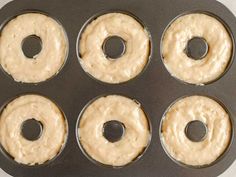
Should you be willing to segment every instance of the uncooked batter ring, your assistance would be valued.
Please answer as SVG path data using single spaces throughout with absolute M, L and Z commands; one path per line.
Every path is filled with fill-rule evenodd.
M 217 19 L 212 16 L 201 13 L 193 13 L 185 15 L 179 17 L 173 21 L 164 33 L 161 45 L 161 50 L 164 64 L 167 69 L 171 75 L 183 81 L 191 84 L 202 85 L 213 81 L 219 78 L 225 71 L 231 59 L 233 50 L 233 42 L 231 37 L 228 31 L 224 25 Z M 186 54 L 185 50 L 189 41 L 196 37 L 205 39 L 208 44 L 209 48 L 207 55 L 200 60 L 196 60 L 191 58 Z
M 81 65 L 85 72 L 97 79 L 104 82 L 114 84 L 125 82 L 135 77 L 142 72 L 144 68 L 148 62 L 150 49 L 150 43 L 149 34 L 146 30 L 137 20 L 130 16 L 125 14 L 119 13 L 110 13 L 100 16 L 86 26 L 85 30 L 82 32 L 79 43 L 79 53 L 80 61 Z M 104 54 L 103 47 L 104 41 L 111 36 L 116 36 L 120 37 L 124 40 L 126 45 L 126 49 L 123 55 L 115 60 L 109 58 Z
M 57 106 L 53 102 L 46 98 L 42 96 L 36 95 L 25 95 L 17 98 L 10 102 L 3 111 L 0 116 L 0 142 L 5 151 L 10 155 L 11 155 L 16 162 L 27 165 L 39 165 L 44 163 L 56 157 L 61 150 L 65 143 L 67 136 L 67 123 L 63 114 Z M 42 124 L 43 128 L 41 135 L 38 140 L 32 141 L 28 140 L 23 137 L 21 129 L 23 123 L 30 119 L 34 119 L 38 121 Z
M 204 96 L 191 96 L 180 99 L 176 102 L 170 106 L 162 119 L 161 130 L 161 139 L 163 147 L 170 156 L 177 161 L 187 165 L 192 166 L 199 167 L 212 164 L 214 162 L 223 154 L 230 144 L 232 127 L 229 115 L 225 110 L 219 103 L 212 99 Z M 194 142 L 189 139 L 186 134 L 186 126 L 193 121 L 201 121 L 206 125 L 207 129 L 207 133 L 203 140 L 199 142 Z
M 52 18 L 42 14 L 38 13 L 27 13 L 18 16 L 7 23 L 3 28 L 1 32 L 0 41 L 0 63 L 2 67 L 8 74 L 12 76 L 14 80 L 18 82 L 29 83 L 38 83 L 46 80 L 57 74 L 64 64 L 65 63 L 68 51 L 68 40 L 65 32 L 63 28 L 57 21 Z M 41 52 L 32 58 L 29 58 L 25 56 L 22 50 L 22 44 L 24 40 L 30 36 L 36 36 L 40 38 L 42 42 L 42 48 Z
M 115 95 L 110 95 L 105 97 L 101 97 L 92 102 L 84 111 L 81 116 L 79 120 L 78 130 L 78 134 L 81 146 L 88 156 L 94 160 L 103 164 L 115 167 L 121 167 L 130 163 L 139 157 L 144 151 L 148 145 L 151 137 L 148 119 L 142 109 L 140 104 L 133 100 L 123 96 Z M 124 134 L 120 140 L 112 143 L 107 140 L 103 135 L 103 127 L 105 123 L 113 120 L 123 123 L 125 130 Z

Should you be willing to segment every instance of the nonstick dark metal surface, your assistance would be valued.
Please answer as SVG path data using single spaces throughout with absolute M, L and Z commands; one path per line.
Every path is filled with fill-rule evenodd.
M 232 32 L 233 38 L 236 34 L 236 20 L 234 16 L 225 6 L 214 0 L 98 0 L 50 0 L 46 1 L 34 0 L 16 0 L 6 5 L 0 12 L 0 23 L 3 24 L 16 15 L 31 11 L 35 11 L 45 13 L 61 22 L 68 36 L 69 43 L 70 47 L 67 61 L 58 75 L 51 79 L 36 85 L 17 83 L 3 71 L 0 71 L 0 105 L 4 106 L 8 101 L 17 96 L 29 93 L 41 94 L 56 102 L 65 114 L 68 122 L 69 130 L 68 139 L 64 149 L 55 159 L 43 165 L 30 167 L 18 164 L 4 153 L 3 150 L 0 154 L 0 166 L 3 170 L 12 175 L 18 177 L 216 177 L 227 169 L 236 158 L 236 154 L 235 131 L 233 131 L 232 141 L 228 149 L 218 161 L 207 167 L 197 169 L 178 164 L 171 159 L 165 152 L 161 144 L 159 135 L 161 118 L 169 105 L 177 99 L 184 96 L 198 94 L 212 97 L 222 102 L 229 112 L 232 119 L 234 129 L 236 125 L 236 62 L 233 61 L 227 72 L 218 80 L 205 86 L 196 86 L 183 83 L 170 76 L 163 64 L 161 59 L 160 46 L 162 35 L 165 29 L 172 20 L 178 16 L 193 11 L 199 11 L 213 14 L 222 19 Z M 120 94 L 138 100 L 142 105 L 151 122 L 152 130 L 152 137 L 150 145 L 147 150 L 141 158 L 135 162 L 125 167 L 116 169 L 94 164 L 82 152 L 78 144 L 76 134 L 76 125 L 79 114 L 87 103 L 96 97 L 105 94 Z M 84 72 L 78 60 L 77 51 L 77 40 L 79 33 L 84 25 L 91 17 L 108 12 L 117 12 L 123 11 L 136 17 L 141 20 L 150 33 L 152 46 L 150 61 L 144 72 L 136 78 L 128 82 L 121 84 L 108 84 L 102 83 L 93 79 Z

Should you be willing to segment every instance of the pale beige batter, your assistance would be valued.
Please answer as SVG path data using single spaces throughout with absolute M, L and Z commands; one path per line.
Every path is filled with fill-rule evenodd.
M 20 97 L 19 97 L 12 101 L 7 106 L 3 111 L 0 117 L 0 142 L 4 149 L 19 163 L 30 165 L 42 164 L 47 161 L 55 157 L 59 152 L 64 144 L 66 140 L 67 134 L 67 124 L 63 115 L 57 106 L 51 101 L 44 97 L 37 95 L 25 95 Z M 43 131 L 40 138 L 35 141 L 30 141 L 26 139 L 22 136 L 21 131 L 22 123 L 27 120 L 33 118 L 42 123 L 43 127 Z
M 188 165 L 195 166 L 199 166 L 208 165 L 212 163 L 221 156 L 228 146 L 230 142 L 231 136 L 231 124 L 229 116 L 222 106 L 214 100 L 207 97 L 201 96 L 190 96 L 179 100 L 171 106 L 164 117 L 163 117 L 161 130 L 162 130 L 161 136 L 161 140 L 163 145 L 167 152 L 170 156 L 178 161 Z M 188 139 L 185 133 L 185 129 L 188 123 L 195 120 L 198 120 L 204 123 L 207 127 L 207 133 L 205 137 L 206 138 L 199 142 L 194 142 Z
M 150 140 L 150 134 L 148 121 L 146 116 L 142 109 L 140 104 L 135 101 L 125 97 L 117 95 L 112 95 L 108 96 L 99 98 L 90 104 L 85 110 L 80 119 L 79 128 L 78 132 L 81 144 L 84 149 L 90 157 L 99 162 L 107 165 L 116 166 L 123 166 L 131 162 L 139 156 L 147 146 Z M 113 120 L 119 121 L 123 123 L 125 127 L 125 133 L 121 140 L 113 143 L 109 142 L 103 135 L 103 125 L 107 122 Z
M 65 62 L 67 55 L 68 47 L 68 43 L 67 38 L 62 26 L 57 22 L 53 19 L 45 15 L 37 13 L 29 13 L 20 15 L 15 18 L 6 24 L 1 33 L 0 40 L 0 63 L 2 67 L 7 73 L 13 77 L 15 81 L 27 83 L 36 83 L 44 81 L 50 78 L 59 72 Z M 40 53 L 32 59 L 26 57 L 22 50 L 22 42 L 26 37 L 35 35 L 41 38 L 42 42 L 42 49 Z
M 87 26 L 82 34 L 81 39 L 79 45 L 80 58 L 80 62 L 84 70 L 95 78 L 104 82 L 111 83 L 119 83 L 127 81 L 133 78 L 141 73 L 148 61 L 150 48 L 149 44 L 150 42 L 148 33 L 140 23 L 136 21 L 133 17 L 120 13 L 110 13 L 101 16 L 92 22 Z M 102 47 L 105 40 L 111 36 L 118 36 L 122 38 L 126 43 L 126 50 L 123 56 L 117 59 L 113 59 L 107 58 L 103 51 Z
M 190 14 L 182 16 L 176 19 L 169 27 L 164 34 L 161 47 L 162 47 L 162 51 L 163 61 L 170 74 L 177 78 L 188 83 L 200 85 L 213 81 L 218 78 L 223 74 L 227 67 L 231 58 L 233 45 L 232 40 L 228 32 L 222 23 L 215 18 L 205 14 Z M 185 51 L 188 41 L 195 37 L 199 37 L 204 38 L 207 42 L 209 46 L 209 50 L 207 55 L 203 59 L 199 60 L 195 60 L 190 58 L 186 55 Z

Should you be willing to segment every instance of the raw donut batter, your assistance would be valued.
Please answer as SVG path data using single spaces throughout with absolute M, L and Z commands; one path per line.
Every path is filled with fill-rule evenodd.
M 209 165 L 222 155 L 228 146 L 231 138 L 231 124 L 229 116 L 222 106 L 214 100 L 207 97 L 201 96 L 192 96 L 181 99 L 172 105 L 163 117 L 161 131 L 162 129 L 161 137 L 162 143 L 164 147 L 167 151 L 169 155 L 178 161 L 188 165 L 194 166 L 198 166 Z M 198 142 L 194 142 L 188 139 L 185 133 L 185 129 L 188 123 L 196 120 L 199 120 L 205 124 L 207 128 L 207 133 L 204 140 Z
M 80 119 L 79 126 L 78 134 L 80 139 L 80 143 L 88 155 L 95 160 L 99 162 L 107 165 L 116 166 L 123 166 L 131 162 L 139 156 L 147 146 L 149 142 L 150 138 L 149 124 L 147 118 L 140 105 L 135 101 L 125 97 L 116 95 L 109 95 L 111 96 L 101 97 L 90 104 L 85 110 Z M 125 128 L 125 133 L 121 140 L 113 143 L 108 141 L 103 135 L 103 125 L 107 122 L 114 120 L 119 121 L 124 124 Z
M 95 78 L 104 82 L 111 83 L 119 83 L 127 81 L 133 78 L 139 74 L 144 68 L 148 61 L 150 48 L 149 44 L 150 42 L 148 33 L 140 23 L 130 16 L 120 13 L 109 13 L 99 17 L 88 25 L 83 32 L 79 44 L 80 62 L 84 70 Z M 103 51 L 103 46 L 104 42 L 107 38 L 113 36 L 118 36 L 122 38 L 125 42 L 126 46 L 126 50 L 123 56 L 117 59 L 107 58 Z
M 67 38 L 62 26 L 57 22 L 53 19 L 45 15 L 37 13 L 28 13 L 26 14 L 20 15 L 15 18 L 6 24 L 1 33 L 0 40 L 0 63 L 2 67 L 7 73 L 13 77 L 15 81 L 27 83 L 36 83 L 44 81 L 50 78 L 59 72 L 65 62 L 67 56 L 68 46 Z M 25 38 L 34 35 L 38 36 L 42 41 L 42 49 L 40 53 L 32 58 L 29 58 L 25 56 L 22 50 L 22 43 Z
M 64 116 L 56 105 L 51 101 L 44 97 L 37 95 L 25 95 L 20 97 L 19 97 L 12 101 L 7 106 L 3 111 L 0 117 L 0 142 L 4 149 L 19 163 L 30 165 L 42 164 L 47 161 L 55 157 L 59 152 L 64 144 L 66 140 L 67 131 L 67 127 Z M 35 141 L 30 141 L 24 138 L 21 133 L 21 129 L 23 122 L 33 118 L 40 122 L 43 126 L 43 130 L 41 135 L 39 139 Z
M 182 16 L 176 19 L 169 27 L 164 34 L 162 42 L 162 51 L 163 61 L 166 67 L 171 74 L 175 77 L 188 83 L 200 85 L 213 81 L 221 76 L 224 72 L 230 61 L 232 53 L 232 49 L 233 45 L 232 40 L 228 32 L 222 23 L 215 18 L 211 16 L 204 14 L 190 14 Z M 188 57 L 185 51 L 189 40 L 195 37 L 199 37 L 205 39 L 209 46 L 209 50 L 207 55 L 203 59 L 197 60 Z

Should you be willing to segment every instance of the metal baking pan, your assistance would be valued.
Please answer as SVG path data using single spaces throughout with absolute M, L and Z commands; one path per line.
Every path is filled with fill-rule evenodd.
M 162 35 L 169 23 L 179 15 L 195 11 L 209 13 L 221 19 L 232 33 L 233 41 L 236 34 L 236 20 L 233 14 L 222 4 L 214 0 L 120 0 L 102 0 L 98 1 L 92 0 L 52 0 L 48 1 L 30 0 L 15 1 L 9 3 L 0 10 L 0 24 L 4 25 L 8 20 L 19 14 L 27 12 L 40 12 L 48 15 L 54 18 L 60 22 L 64 28 L 67 34 L 69 42 L 69 51 L 67 60 L 64 66 L 58 75 L 44 82 L 37 84 L 31 84 L 17 83 L 3 71 L 0 71 L 0 104 L 3 108 L 8 101 L 17 96 L 29 93 L 33 93 L 43 95 L 56 102 L 62 110 L 67 118 L 69 130 L 68 134 L 68 138 L 65 146 L 56 158 L 42 165 L 34 166 L 30 167 L 25 165 L 18 164 L 5 153 L 3 148 L 0 153 L 0 167 L 12 176 L 21 177 L 104 177 L 110 176 L 115 177 L 210 177 L 215 177 L 222 173 L 232 164 L 236 157 L 235 131 L 232 131 L 232 140 L 226 152 L 213 164 L 203 168 L 194 168 L 179 164 L 175 162 L 167 155 L 160 142 L 160 125 L 162 117 L 169 105 L 179 98 L 188 95 L 206 95 L 222 102 L 227 109 L 231 117 L 234 130 L 236 126 L 236 96 L 236 63 L 234 62 L 235 56 L 232 56 L 232 61 L 225 74 L 217 80 L 204 86 L 197 86 L 183 83 L 171 76 L 166 69 L 162 62 L 162 58 L 160 52 L 160 46 Z M 100 95 L 119 94 L 138 100 L 141 104 L 150 121 L 152 132 L 152 136 L 150 144 L 145 152 L 138 160 L 131 164 L 121 168 L 115 168 L 104 166 L 91 162 L 83 152 L 78 144 L 78 139 L 75 133 L 79 116 L 86 104 Z M 109 12 L 123 12 L 138 18 L 151 34 L 151 50 L 149 63 L 143 72 L 136 78 L 121 84 L 108 84 L 97 81 L 84 72 L 79 62 L 77 53 L 79 34 L 88 20 L 96 16 Z

